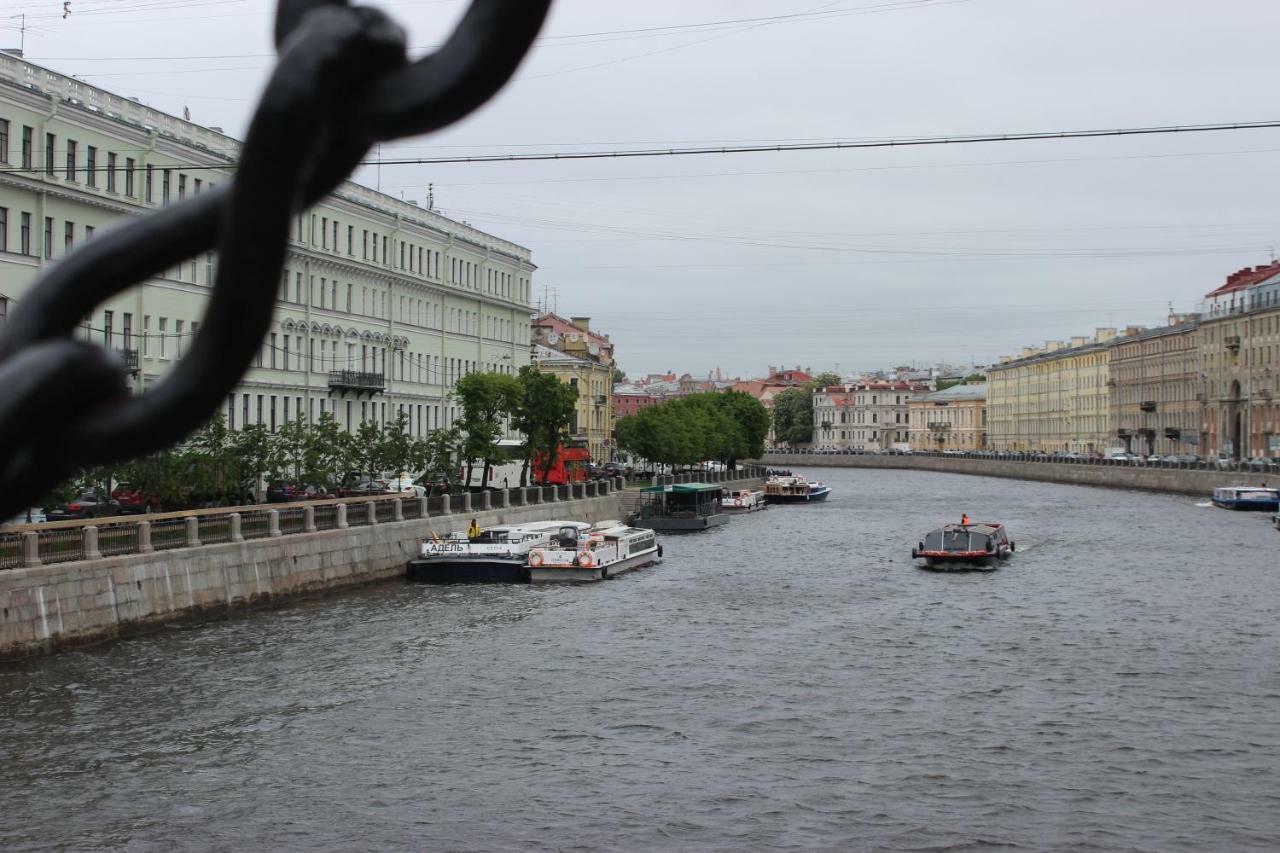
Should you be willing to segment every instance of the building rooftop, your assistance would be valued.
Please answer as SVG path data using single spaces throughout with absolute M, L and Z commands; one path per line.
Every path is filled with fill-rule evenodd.
M 1206 299 L 1245 288 L 1263 281 L 1280 273 L 1280 262 L 1274 261 L 1269 264 L 1243 268 L 1229 275 L 1224 283 L 1206 295 Z
M 920 399 L 927 402 L 953 402 L 979 400 L 985 400 L 987 396 L 987 387 L 985 383 L 967 385 L 963 384 L 953 386 L 949 388 L 931 393 Z

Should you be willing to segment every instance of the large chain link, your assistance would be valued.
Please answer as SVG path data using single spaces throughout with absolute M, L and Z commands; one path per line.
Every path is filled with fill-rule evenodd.
M 253 116 L 231 183 L 105 232 L 50 269 L 20 301 L 0 342 L 0 521 L 29 506 L 60 481 L 82 468 L 129 459 L 179 442 L 203 425 L 246 372 L 268 329 L 293 217 L 334 190 L 376 143 L 428 132 L 451 124 L 483 104 L 505 84 L 527 52 L 546 16 L 551 0 L 475 0 L 447 42 L 437 52 L 412 63 L 407 60 L 404 31 L 380 11 L 335 0 L 279 0 L 275 27 L 279 60 Z M 124 364 L 109 350 L 72 337 L 79 323 L 103 300 L 216 246 L 219 264 L 207 311 L 189 350 L 164 380 L 141 396 L 129 395 Z

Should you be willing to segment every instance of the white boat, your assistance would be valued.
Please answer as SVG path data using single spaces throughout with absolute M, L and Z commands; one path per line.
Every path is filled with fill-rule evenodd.
M 767 506 L 763 491 L 757 490 L 741 489 L 743 490 L 726 490 L 722 491 L 721 505 L 725 511 L 738 513 L 765 510 Z
M 426 538 L 420 541 L 418 557 L 408 563 L 407 574 L 410 579 L 432 583 L 489 582 L 525 582 L 529 581 L 528 556 L 533 548 L 548 545 L 554 536 L 570 531 L 576 536 L 591 529 L 587 523 L 568 521 L 548 521 L 516 525 L 497 526 L 483 530 L 478 537 L 470 538 L 460 532 Z
M 658 562 L 662 555 L 662 546 L 658 544 L 653 530 L 628 526 L 615 523 L 609 527 L 598 526 L 584 534 L 571 528 L 562 530 L 549 545 L 536 547 L 529 552 L 528 565 L 531 582 L 573 582 L 598 581 Z
M 1235 510 L 1273 511 L 1280 509 L 1280 490 L 1259 486 L 1233 486 L 1214 488 L 1211 500 L 1214 505 L 1223 508 Z

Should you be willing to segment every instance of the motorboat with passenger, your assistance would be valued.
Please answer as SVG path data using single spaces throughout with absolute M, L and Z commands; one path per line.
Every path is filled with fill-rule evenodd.
M 1009 558 L 1015 550 L 1015 543 L 1009 539 L 1004 524 L 992 522 L 976 522 L 945 525 L 928 533 L 925 537 L 911 552 L 912 559 L 924 559 L 927 567 L 943 568 L 992 567 L 997 561 Z
M 764 499 L 767 504 L 782 503 L 800 503 L 821 501 L 827 498 L 831 490 L 826 484 L 819 482 L 812 482 L 802 475 L 792 475 L 788 476 L 770 476 L 764 486 Z
M 722 490 L 721 499 L 721 506 L 726 512 L 739 513 L 744 513 L 762 510 L 767 508 L 764 498 L 764 491 L 744 489 L 736 490 L 727 490 Z
M 632 527 L 614 522 L 610 526 L 600 525 L 584 533 L 571 527 L 564 528 L 546 545 L 533 548 L 527 556 L 531 582 L 585 582 L 602 580 L 658 562 L 664 552 L 652 529 Z
M 430 583 L 487 583 L 500 582 L 517 583 L 530 581 L 528 555 L 533 548 L 547 545 L 553 537 L 574 530 L 576 535 L 591 529 L 589 524 L 571 521 L 547 521 L 518 525 L 495 526 L 482 531 L 479 536 L 471 538 L 460 532 L 431 536 L 420 541 L 418 557 L 408 562 L 407 574 L 410 579 Z
M 1212 494 L 1212 503 L 1221 508 L 1248 511 L 1275 511 L 1280 508 L 1280 490 L 1263 486 L 1231 486 L 1215 488 Z

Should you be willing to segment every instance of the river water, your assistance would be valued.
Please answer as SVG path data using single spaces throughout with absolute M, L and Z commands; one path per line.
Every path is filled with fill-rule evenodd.
M 559 588 L 386 586 L 0 669 L 0 849 L 599 850 L 941 850 L 1186 851 L 1280 849 L 1280 535 L 1262 514 L 1227 513 L 1181 497 L 920 472 L 831 470 L 820 473 L 835 489 L 826 504 L 773 508 L 704 534 L 667 539 L 664 564 L 597 585 Z M 908 549 L 927 528 L 962 514 L 1007 522 L 1019 549 L 1011 563 L 993 573 L 940 574 L 912 568 Z

